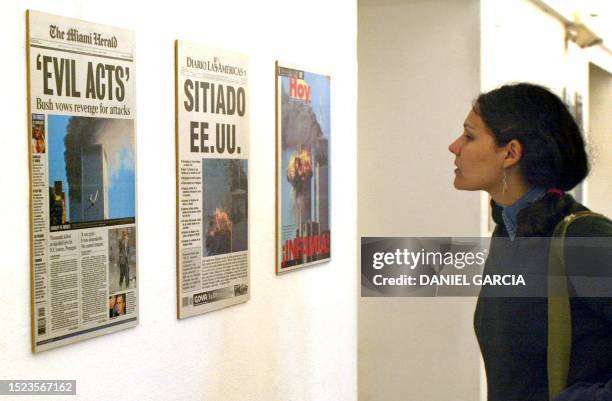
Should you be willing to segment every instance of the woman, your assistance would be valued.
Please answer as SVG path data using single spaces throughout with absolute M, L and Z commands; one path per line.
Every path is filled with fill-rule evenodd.
M 530 296 L 517 297 L 515 290 L 482 287 L 474 317 L 474 325 L 486 369 L 489 401 L 532 401 L 549 400 L 547 355 L 548 337 L 548 307 L 546 293 L 550 239 L 558 223 L 570 214 L 587 209 L 564 192 L 572 189 L 587 176 L 589 168 L 585 145 L 578 126 L 560 99 L 543 87 L 522 83 L 502 87 L 479 96 L 465 121 L 463 134 L 448 147 L 455 156 L 455 188 L 462 190 L 483 190 L 490 193 L 493 217 L 496 224 L 485 268 L 485 274 L 524 274 L 528 280 L 526 293 Z M 566 249 L 564 261 L 569 279 L 571 320 L 571 353 L 566 388 L 553 397 L 555 401 L 612 400 L 612 298 L 597 298 L 588 293 L 589 287 L 572 278 L 582 275 L 594 277 L 610 276 L 612 268 L 612 253 L 608 245 L 582 254 L 578 249 Z M 612 234 L 612 222 L 602 217 L 586 217 L 575 220 L 569 227 L 566 237 L 606 237 L 607 244 Z

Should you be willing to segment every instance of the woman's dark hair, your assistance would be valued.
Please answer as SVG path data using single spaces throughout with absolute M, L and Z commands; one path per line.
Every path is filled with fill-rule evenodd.
M 530 185 L 546 189 L 555 188 L 570 190 L 583 180 L 589 172 L 589 165 L 584 141 L 578 125 L 560 98 L 544 87 L 525 83 L 520 83 L 504 86 L 480 95 L 476 100 L 474 109 L 492 132 L 498 146 L 502 146 L 515 139 L 523 145 L 523 154 L 519 167 L 524 177 Z

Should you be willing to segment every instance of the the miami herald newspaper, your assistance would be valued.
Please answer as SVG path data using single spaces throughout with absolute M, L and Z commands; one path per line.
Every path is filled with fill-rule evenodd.
M 135 89 L 134 34 L 130 31 L 28 10 L 26 17 L 27 32 L 29 153 L 30 157 L 31 291 L 32 307 L 32 346 L 34 353 L 134 326 L 138 320 L 138 292 L 136 204 Z

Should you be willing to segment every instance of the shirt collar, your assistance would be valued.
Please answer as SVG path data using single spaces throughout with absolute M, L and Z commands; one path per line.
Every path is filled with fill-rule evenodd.
M 529 204 L 538 200 L 544 196 L 546 192 L 544 189 L 535 187 L 530 189 L 517 201 L 513 204 L 508 206 L 502 206 L 502 216 L 506 230 L 512 241 L 516 237 L 517 227 L 517 218 L 520 211 Z

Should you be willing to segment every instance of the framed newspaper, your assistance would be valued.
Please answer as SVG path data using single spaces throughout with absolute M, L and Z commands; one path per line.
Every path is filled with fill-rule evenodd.
M 276 167 L 276 273 L 279 274 L 330 260 L 331 254 L 330 198 L 330 171 L 329 154 L 331 127 L 330 88 L 330 76 L 312 72 L 276 62 Z
M 138 320 L 136 189 L 135 84 L 134 34 L 130 31 L 29 10 L 26 15 L 30 184 L 32 351 L 37 352 L 135 326 Z
M 177 315 L 179 319 L 215 310 L 247 301 L 250 295 L 249 285 L 249 141 L 248 59 L 245 55 L 177 40 L 175 46 L 176 129 L 177 263 Z

